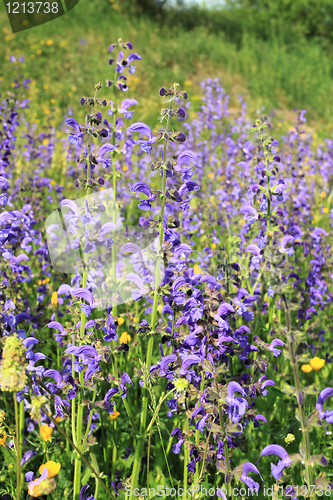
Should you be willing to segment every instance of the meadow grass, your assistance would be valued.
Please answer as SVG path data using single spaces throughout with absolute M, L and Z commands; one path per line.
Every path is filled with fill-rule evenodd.
M 332 82 L 333 64 L 330 53 L 317 42 L 298 38 L 293 43 L 285 44 L 276 35 L 267 41 L 256 38 L 254 33 L 243 33 L 240 42 L 238 33 L 234 41 L 230 40 L 230 34 L 211 32 L 203 26 L 188 30 L 178 26 L 172 26 L 141 16 L 130 15 L 125 8 L 105 0 L 82 0 L 70 14 L 45 25 L 13 35 L 2 3 L 0 7 L 1 37 L 0 62 L 0 93 L 10 89 L 15 73 L 14 69 L 8 61 L 10 55 L 19 56 L 23 54 L 26 60 L 25 75 L 32 80 L 29 96 L 37 122 L 53 114 L 57 124 L 61 123 L 68 108 L 78 103 L 81 95 L 88 95 L 95 82 L 95 74 L 101 75 L 105 79 L 110 78 L 107 49 L 101 50 L 119 37 L 132 40 L 136 51 L 142 55 L 139 76 L 134 75 L 129 95 L 140 95 L 140 115 L 153 126 L 158 112 L 158 88 L 176 81 L 188 89 L 195 113 L 201 97 L 200 80 L 209 77 L 220 77 L 226 90 L 231 96 L 231 106 L 238 106 L 237 94 L 241 94 L 248 100 L 250 116 L 254 118 L 264 106 L 266 113 L 274 109 L 277 114 L 295 108 L 308 110 L 309 123 L 318 128 L 319 135 L 328 133 L 333 123 L 332 104 L 330 98 L 333 88 Z M 152 93 L 156 99 L 148 98 Z

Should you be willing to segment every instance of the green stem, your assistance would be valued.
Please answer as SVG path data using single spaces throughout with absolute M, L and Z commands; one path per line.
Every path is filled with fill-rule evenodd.
M 184 458 L 183 487 L 184 495 L 183 500 L 187 500 L 186 489 L 188 485 L 188 470 L 187 466 L 189 459 L 189 450 L 185 448 L 184 453 Z M 184 428 L 184 432 L 187 436 L 189 432 L 189 421 L 185 413 L 185 419 L 186 417 Z
M 16 492 L 17 500 L 20 500 L 21 496 L 21 457 L 20 434 L 20 423 L 18 407 L 17 398 L 17 394 L 18 393 L 14 392 L 13 399 L 14 399 L 15 417 L 15 427 L 16 455 L 16 467 L 17 483 Z
M 82 449 L 84 452 L 84 450 L 87 440 L 91 424 L 93 415 L 93 409 L 92 407 L 89 413 L 89 417 L 87 426 L 82 445 Z M 96 398 L 96 393 L 97 385 L 95 382 L 94 389 L 92 403 L 93 406 Z
M 285 306 L 287 329 L 287 344 L 290 362 L 292 366 L 294 380 L 298 405 L 304 449 L 305 459 L 305 478 L 308 485 L 309 486 L 313 484 L 312 471 L 310 463 L 311 459 L 310 454 L 310 447 L 309 430 L 307 425 L 307 421 L 304 409 L 304 394 L 301 389 L 301 386 L 297 361 L 291 329 L 291 317 L 289 305 L 286 296 L 282 294 L 282 298 Z
M 57 429 L 65 438 L 80 456 L 81 458 L 101 485 L 110 498 L 114 499 L 115 500 L 115 497 L 110 490 L 109 490 L 100 476 L 87 460 L 79 449 L 70 438 L 63 430 L 58 424 L 58 422 L 51 416 L 53 415 L 49 415 L 50 419 L 57 428 Z M 42 406 L 42 410 L 47 414 L 46 409 Z
M 116 216 L 117 214 L 117 182 L 116 173 L 115 154 L 115 150 L 112 153 L 112 176 L 113 186 L 114 204 L 115 204 L 113 212 L 113 223 L 116 224 L 117 222 Z M 116 138 L 116 128 L 117 106 L 117 100 L 116 85 L 117 73 L 115 70 L 113 89 L 114 104 L 113 119 L 112 144 L 115 146 Z M 116 290 L 117 279 L 116 270 L 116 247 L 115 243 L 112 247 L 112 267 L 113 283 L 113 287 L 114 293 Z M 115 304 L 112 309 L 113 316 L 117 316 L 117 305 Z

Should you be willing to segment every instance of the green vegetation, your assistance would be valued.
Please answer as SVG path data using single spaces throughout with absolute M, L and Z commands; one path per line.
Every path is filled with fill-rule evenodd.
M 140 115 L 153 125 L 158 111 L 157 90 L 161 85 L 176 81 L 187 88 L 194 105 L 201 95 L 199 81 L 209 76 L 220 77 L 226 90 L 232 95 L 232 105 L 237 106 L 237 94 L 242 93 L 251 105 L 250 113 L 255 117 L 260 106 L 265 106 L 267 113 L 272 109 L 303 108 L 308 110 L 308 118 L 331 126 L 333 113 L 331 97 L 333 66 L 330 26 L 330 4 L 325 1 L 316 2 L 316 8 L 308 9 L 309 18 L 306 26 L 302 21 L 307 11 L 300 0 L 288 10 L 286 1 L 268 2 L 266 8 L 262 0 L 252 7 L 250 0 L 238 3 L 230 2 L 225 9 L 212 12 L 197 8 L 175 10 L 170 8 L 149 17 L 127 0 L 81 0 L 78 6 L 69 14 L 43 26 L 12 35 L 3 4 L 0 8 L 1 36 L 0 63 L 0 91 L 7 91 L 16 73 L 7 62 L 10 55 L 26 57 L 25 73 L 34 81 L 29 93 L 37 120 L 54 112 L 58 124 L 68 108 L 83 95 L 88 94 L 94 83 L 94 74 L 110 77 L 107 48 L 111 41 L 119 37 L 132 40 L 135 48 L 141 55 L 140 77 L 135 77 L 129 95 L 140 94 Z M 315 31 L 311 26 L 321 13 L 326 22 L 317 22 Z M 156 100 L 148 103 L 148 95 L 155 90 Z M 279 3 L 283 9 L 281 16 L 277 15 Z

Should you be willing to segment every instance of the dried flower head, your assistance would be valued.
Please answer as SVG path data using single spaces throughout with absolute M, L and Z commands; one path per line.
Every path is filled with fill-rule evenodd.
M 25 387 L 27 379 L 25 367 L 26 365 L 26 359 L 25 354 L 26 350 L 21 339 L 16 334 L 6 337 L 2 354 L 2 358 L 0 368 L 0 386 L 2 391 L 16 392 L 20 391 Z

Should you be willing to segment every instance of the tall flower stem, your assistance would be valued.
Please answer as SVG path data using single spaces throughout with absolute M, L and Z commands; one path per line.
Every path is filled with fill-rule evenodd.
M 17 483 L 16 492 L 17 500 L 20 500 L 21 496 L 21 457 L 20 434 L 20 422 L 18 406 L 17 399 L 17 394 L 18 393 L 14 392 L 13 399 L 14 399 L 15 419 L 15 431 L 16 453 L 16 465 Z
M 115 154 L 115 150 L 112 153 L 112 176 L 113 188 L 114 204 L 115 204 L 113 212 L 113 223 L 116 224 L 117 222 L 116 218 L 117 212 L 117 180 L 116 173 Z M 115 72 L 113 87 L 114 106 L 113 117 L 112 143 L 115 147 L 116 139 L 116 129 L 117 107 L 117 100 L 116 83 L 117 73 Z M 116 291 L 116 284 L 117 280 L 116 273 L 116 247 L 113 243 L 112 250 L 112 267 L 113 283 L 114 291 Z M 115 304 L 112 309 L 113 316 L 117 316 L 117 305 Z
M 304 448 L 305 462 L 305 479 L 308 485 L 309 486 L 313 484 L 312 469 L 310 463 L 310 447 L 309 430 L 307 425 L 307 421 L 304 409 L 304 396 L 301 389 L 300 378 L 299 374 L 294 342 L 291 330 L 291 317 L 289 305 L 286 296 L 282 294 L 282 297 L 285 307 L 287 330 L 287 344 L 289 357 L 292 367 L 298 405 L 299 414 Z
M 164 237 L 164 218 L 166 198 L 165 196 L 166 182 L 166 169 L 163 167 L 162 184 L 162 199 L 160 217 L 159 250 L 159 254 L 157 259 L 155 275 L 155 285 L 153 306 L 151 320 L 151 332 L 148 343 L 146 358 L 146 365 L 149 374 L 152 360 L 153 347 L 154 343 L 154 332 L 157 319 L 157 312 L 159 296 L 158 291 L 158 283 L 160 275 L 161 263 L 161 253 Z M 146 423 L 148 402 L 148 392 L 146 382 L 144 388 L 144 392 L 142 400 L 142 405 L 140 423 L 140 438 L 136 450 L 132 475 L 131 488 L 132 492 L 137 488 L 141 462 L 145 438 Z M 166 165 L 167 139 L 165 139 L 163 150 L 163 164 Z M 166 129 L 167 134 L 169 130 L 170 120 L 170 115 L 168 115 Z M 172 109 L 172 102 L 169 108 Z M 131 500 L 134 498 L 132 493 Z
M 78 393 L 78 404 L 76 424 L 76 433 L 73 434 L 73 440 L 80 450 L 82 445 L 82 435 L 83 407 L 81 403 L 82 398 L 81 394 L 81 390 L 83 383 L 83 371 L 79 371 L 79 381 L 80 385 Z M 77 458 L 75 461 L 74 474 L 73 500 L 77 500 L 79 498 L 81 483 L 81 458 Z M 89 194 L 90 188 L 88 183 L 91 177 L 91 167 L 90 158 L 92 142 L 92 135 L 90 134 L 88 146 L 87 171 L 86 180 L 87 178 L 87 194 Z M 88 274 L 88 266 L 84 259 L 84 254 L 81 254 L 83 267 L 82 287 L 86 289 Z M 80 339 L 82 339 L 85 333 L 86 315 L 83 311 L 81 311 L 80 326 Z M 75 429 L 75 398 L 72 401 L 72 411 L 74 411 L 73 419 Z M 94 98 L 95 101 L 97 94 L 97 89 L 96 87 Z M 94 113 L 94 101 L 92 107 L 92 116 Z M 90 128 L 92 128 L 92 122 L 90 122 Z M 72 376 L 74 370 L 72 368 Z

